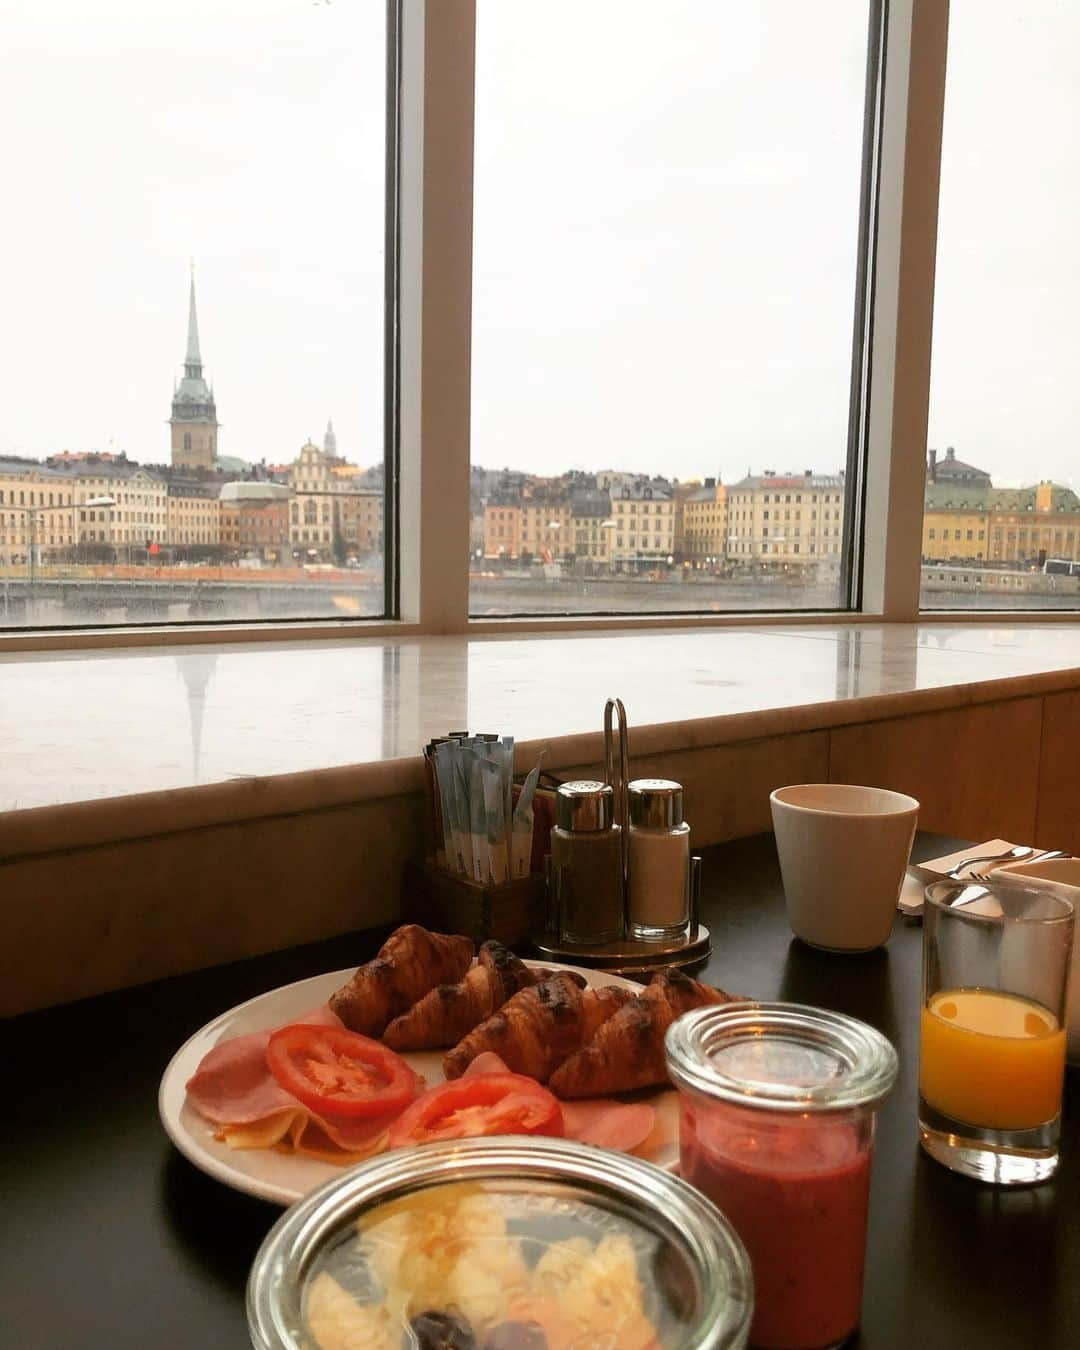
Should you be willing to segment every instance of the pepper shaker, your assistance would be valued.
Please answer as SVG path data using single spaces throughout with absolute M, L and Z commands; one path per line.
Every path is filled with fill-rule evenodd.
M 557 940 L 586 945 L 600 945 L 619 940 L 623 936 L 624 922 L 622 848 L 623 832 L 614 819 L 614 794 L 612 785 L 595 781 L 577 781 L 559 785 L 556 796 L 556 823 L 551 833 L 550 878 Z
M 635 940 L 668 941 L 685 935 L 689 919 L 690 827 L 683 819 L 683 789 L 679 783 L 664 779 L 640 779 L 629 782 L 628 877 L 628 906 L 630 934 Z

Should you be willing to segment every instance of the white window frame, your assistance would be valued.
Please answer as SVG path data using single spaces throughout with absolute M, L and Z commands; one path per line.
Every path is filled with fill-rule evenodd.
M 876 179 L 877 213 L 868 286 L 873 300 L 862 519 L 853 518 L 854 548 L 862 558 L 858 609 L 841 612 L 705 614 L 470 619 L 469 606 L 470 442 L 473 143 L 476 0 L 397 0 L 399 29 L 397 366 L 394 373 L 393 412 L 398 427 L 398 619 L 14 633 L 0 635 L 0 651 L 233 642 L 618 629 L 915 622 L 920 618 L 920 577 L 940 164 L 947 49 L 948 0 L 886 0 L 885 48 Z M 938 622 L 1076 622 L 1076 611 L 933 611 L 927 616 Z

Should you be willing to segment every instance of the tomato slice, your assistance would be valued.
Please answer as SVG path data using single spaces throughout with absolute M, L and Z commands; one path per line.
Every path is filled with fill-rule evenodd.
M 525 1076 L 508 1072 L 470 1075 L 433 1087 L 422 1094 L 390 1127 L 390 1148 L 465 1137 L 505 1134 L 536 1134 L 562 1136 L 564 1132 L 561 1107 L 554 1095 L 534 1080 Z
M 334 1026 L 295 1024 L 283 1027 L 271 1035 L 266 1054 L 268 1067 L 278 1084 L 317 1114 L 332 1120 L 356 1119 L 399 1111 L 415 1097 L 418 1077 L 402 1058 L 377 1041 Z

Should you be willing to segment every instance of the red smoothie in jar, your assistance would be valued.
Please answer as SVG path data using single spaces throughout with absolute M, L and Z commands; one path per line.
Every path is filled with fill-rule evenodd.
M 765 1350 L 804 1350 L 835 1345 L 855 1330 L 860 1317 L 871 1157 L 852 1123 L 770 1122 L 765 1129 L 737 1107 L 696 1112 L 684 1096 L 681 1123 L 682 1175 L 715 1203 L 733 1225 L 750 1254 L 756 1289 L 751 1342 Z
M 680 1094 L 680 1171 L 726 1216 L 749 1252 L 756 1294 L 749 1342 L 762 1350 L 823 1350 L 840 1344 L 856 1330 L 860 1317 L 875 1113 L 895 1083 L 898 1065 L 895 1049 L 879 1031 L 844 1014 L 798 1004 L 751 1002 L 699 1008 L 678 1017 L 665 1034 L 667 1068 Z

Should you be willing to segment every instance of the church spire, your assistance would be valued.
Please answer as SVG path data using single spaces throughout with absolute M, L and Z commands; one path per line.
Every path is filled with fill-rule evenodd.
M 326 431 L 324 437 L 323 449 L 326 454 L 331 455 L 336 455 L 337 451 L 336 440 L 336 435 L 333 428 L 332 420 L 328 420 Z
M 186 468 L 213 468 L 217 458 L 217 435 L 218 425 L 214 395 L 203 376 L 203 366 L 199 342 L 194 279 L 194 266 L 192 261 L 189 297 L 189 312 L 187 346 L 184 361 L 184 375 L 174 390 L 170 421 L 172 465 Z
M 202 364 L 200 352 L 196 306 L 194 274 L 194 264 L 193 259 L 191 263 L 188 333 L 185 361 L 185 374 L 190 377 L 200 377 L 202 372 Z

